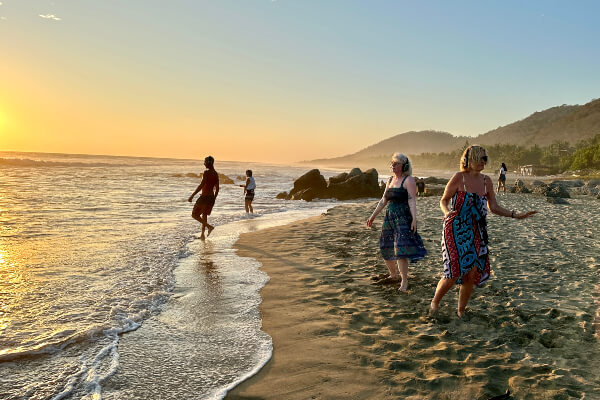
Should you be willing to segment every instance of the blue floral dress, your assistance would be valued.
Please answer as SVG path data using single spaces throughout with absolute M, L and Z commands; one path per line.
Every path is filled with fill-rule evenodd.
M 408 201 L 408 193 L 404 185 L 406 178 L 401 182 L 401 187 L 395 188 L 388 188 L 384 196 L 388 202 L 380 239 L 380 248 L 382 256 L 386 260 L 395 260 L 407 258 L 412 262 L 422 259 L 426 254 L 422 239 L 418 233 L 413 233 L 410 227 L 412 222 L 412 218 Z

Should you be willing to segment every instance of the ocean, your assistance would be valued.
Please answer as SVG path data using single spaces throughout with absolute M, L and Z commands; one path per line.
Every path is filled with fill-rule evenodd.
M 236 184 L 223 184 L 209 222 L 217 227 L 205 243 L 198 239 L 201 225 L 191 217 L 192 204 L 186 200 L 201 181 L 196 175 L 204 170 L 201 160 L 0 152 L 0 399 L 73 399 L 174 398 L 220 399 L 231 388 L 261 368 L 272 355 L 271 338 L 261 330 L 259 290 L 269 281 L 257 261 L 236 256 L 233 246 L 240 234 L 321 214 L 335 205 L 336 201 L 287 201 L 274 198 L 279 192 L 292 188 L 293 180 L 307 171 L 306 167 L 215 161 L 217 171 L 232 178 Z M 247 216 L 243 206 L 244 170 L 252 169 L 256 180 L 255 215 Z M 320 170 L 327 178 L 340 171 Z

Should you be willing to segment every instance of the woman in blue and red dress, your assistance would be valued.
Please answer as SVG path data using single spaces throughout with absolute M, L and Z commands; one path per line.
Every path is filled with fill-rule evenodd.
M 511 218 L 525 219 L 538 211 L 518 212 L 503 208 L 497 203 L 493 184 L 489 177 L 481 173 L 489 159 L 483 146 L 473 145 L 466 148 L 461 158 L 460 169 L 448 182 L 440 202 L 440 206 L 444 214 L 442 242 L 442 251 L 444 266 L 443 276 L 439 282 L 430 308 L 433 312 L 437 311 L 440 301 L 450 288 L 456 283 L 460 284 L 458 307 L 458 316 L 463 316 L 474 285 L 481 286 L 489 279 L 490 273 L 487 227 L 486 217 L 488 209 L 495 214 Z

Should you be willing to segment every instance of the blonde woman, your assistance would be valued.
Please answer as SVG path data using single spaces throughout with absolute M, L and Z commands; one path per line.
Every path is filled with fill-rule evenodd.
M 380 239 L 380 249 L 390 275 L 378 283 L 390 283 L 401 282 L 400 291 L 406 291 L 408 287 L 408 259 L 413 262 L 423 258 L 427 254 L 417 230 L 416 185 L 412 173 L 412 168 L 409 160 L 404 154 L 396 153 L 392 157 L 390 167 L 393 173 L 389 179 L 382 197 L 373 213 L 366 222 L 367 226 L 371 227 L 376 216 L 388 205 L 385 216 Z
M 488 253 L 488 241 L 486 217 L 488 209 L 495 214 L 511 218 L 525 219 L 538 211 L 518 212 L 503 208 L 497 203 L 493 184 L 489 177 L 481 173 L 488 160 L 486 150 L 477 144 L 466 148 L 461 158 L 460 169 L 448 182 L 440 202 L 440 207 L 444 214 L 442 242 L 442 251 L 444 266 L 443 276 L 438 283 L 435 295 L 431 302 L 431 312 L 436 312 L 443 297 L 456 282 L 460 285 L 457 315 L 463 316 L 474 286 L 484 284 L 490 276 L 490 267 Z

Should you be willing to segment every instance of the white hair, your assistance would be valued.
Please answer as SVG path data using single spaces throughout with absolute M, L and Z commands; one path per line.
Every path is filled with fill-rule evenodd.
M 403 166 L 403 173 L 406 175 L 412 175 L 412 165 L 410 161 L 407 156 L 401 153 L 395 152 L 392 156 L 391 161 L 394 162 L 401 163 Z M 407 165 L 406 169 L 405 171 L 405 165 Z

